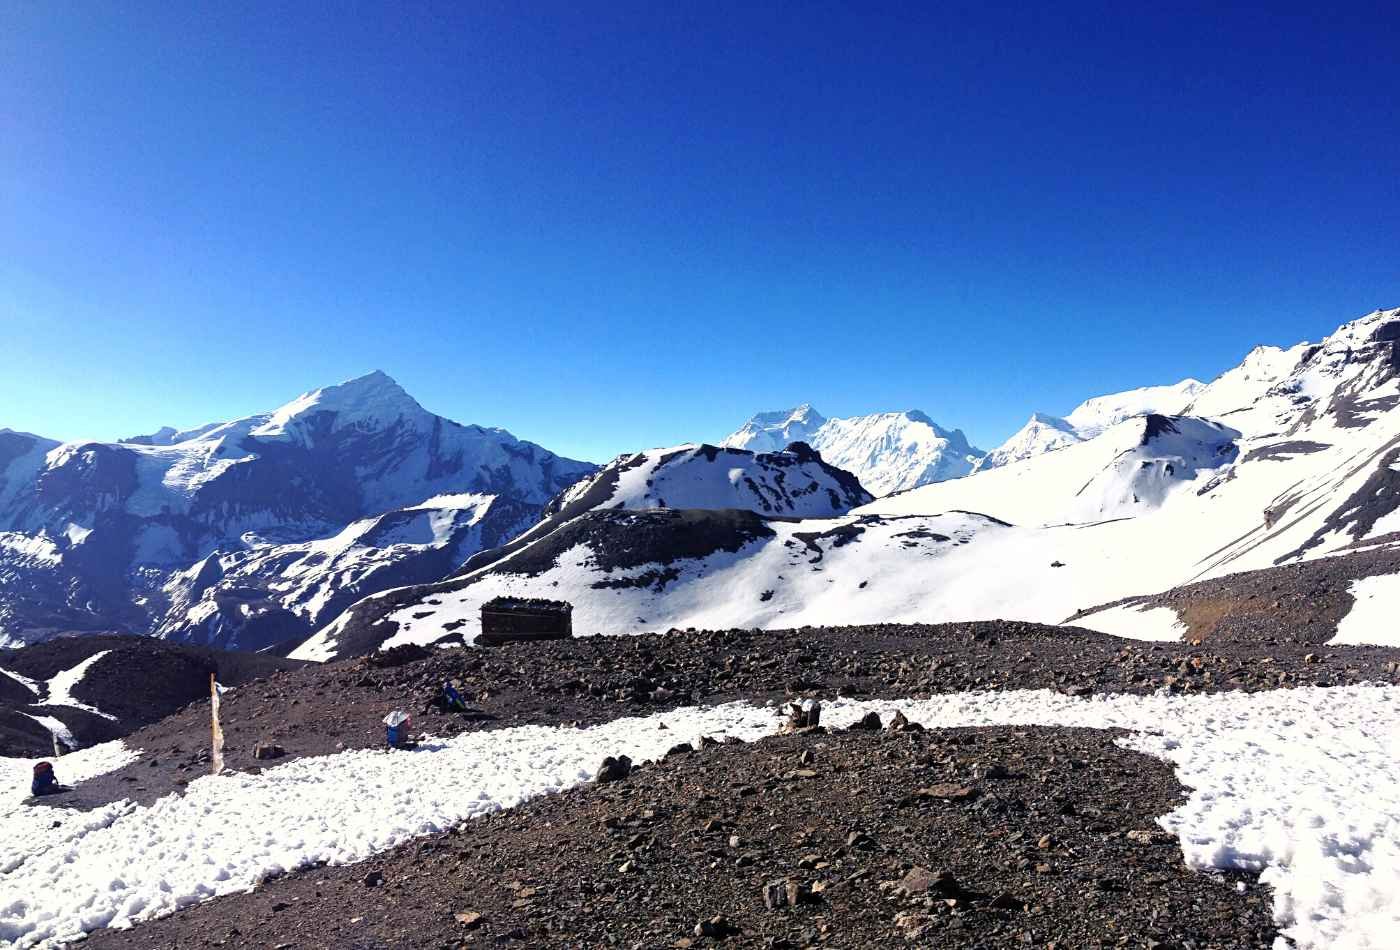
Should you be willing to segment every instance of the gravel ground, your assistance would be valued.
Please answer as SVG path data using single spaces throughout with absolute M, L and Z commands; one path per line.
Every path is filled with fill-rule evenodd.
M 1264 948 L 1273 942 L 1270 894 L 1249 875 L 1208 876 L 1185 869 L 1177 841 L 1152 823 L 1184 796 L 1167 764 L 1119 748 L 1105 731 L 1010 728 L 897 731 L 812 732 L 672 754 L 615 782 L 585 786 L 463 824 L 448 834 L 417 840 L 357 866 L 311 868 L 126 931 L 98 931 L 85 944 L 94 948 L 239 947 L 315 948 L 562 947 L 1048 947 Z

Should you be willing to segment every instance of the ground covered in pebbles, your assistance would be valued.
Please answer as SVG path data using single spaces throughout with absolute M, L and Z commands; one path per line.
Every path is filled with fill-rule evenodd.
M 315 867 L 269 882 L 257 891 L 205 904 L 133 930 L 96 933 L 89 947 L 257 946 L 362 948 L 480 946 L 583 947 L 858 947 L 928 945 L 959 947 L 1059 946 L 1270 947 L 1275 935 L 1268 894 L 1248 872 L 1207 876 L 1184 866 L 1176 839 L 1152 821 L 1182 803 L 1184 792 L 1165 763 L 1119 747 L 1106 731 L 1001 727 L 939 731 L 812 733 L 671 754 L 617 782 L 581 786 L 414 841 L 352 867 Z

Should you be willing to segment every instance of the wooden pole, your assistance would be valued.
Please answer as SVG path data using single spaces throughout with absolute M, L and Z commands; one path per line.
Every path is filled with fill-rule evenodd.
M 219 710 L 220 700 L 215 673 L 210 673 L 211 712 L 211 774 L 218 775 L 223 769 L 223 738 L 219 720 Z

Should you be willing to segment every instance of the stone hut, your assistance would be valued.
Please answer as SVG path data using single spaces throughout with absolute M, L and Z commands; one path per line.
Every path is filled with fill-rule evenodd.
M 567 602 L 532 598 L 497 597 L 481 605 L 481 632 L 476 641 L 480 645 L 493 646 L 507 642 L 572 638 L 572 605 Z

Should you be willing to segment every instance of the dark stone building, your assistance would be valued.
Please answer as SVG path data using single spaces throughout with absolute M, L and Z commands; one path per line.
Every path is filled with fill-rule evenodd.
M 572 605 L 566 602 L 541 599 L 498 597 L 483 604 L 481 610 L 481 632 L 475 643 L 488 646 L 516 641 L 564 639 L 572 637 Z

